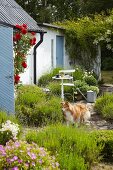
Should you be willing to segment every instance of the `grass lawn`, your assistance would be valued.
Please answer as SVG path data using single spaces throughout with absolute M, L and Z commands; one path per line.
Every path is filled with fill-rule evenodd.
M 102 71 L 101 74 L 102 74 L 102 78 L 104 82 L 105 83 L 109 84 L 113 84 L 113 71 Z

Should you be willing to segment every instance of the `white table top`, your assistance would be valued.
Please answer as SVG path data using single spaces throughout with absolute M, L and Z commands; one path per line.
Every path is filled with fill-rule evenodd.
M 75 72 L 75 69 L 71 69 L 73 70 L 59 70 L 59 73 L 71 73 Z
M 69 80 L 73 79 L 73 77 L 68 75 L 62 77 L 61 76 L 57 77 L 56 76 L 52 77 L 53 79 L 60 80 L 67 80 L 65 79 Z

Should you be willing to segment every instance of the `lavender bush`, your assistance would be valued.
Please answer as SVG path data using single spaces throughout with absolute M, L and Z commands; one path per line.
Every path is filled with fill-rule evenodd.
M 0 169 L 7 170 L 53 170 L 53 169 L 57 170 L 61 169 L 59 167 L 59 163 L 55 161 L 55 158 L 49 155 L 49 153 L 46 149 L 42 147 L 38 147 L 38 145 L 34 143 L 30 144 L 29 144 L 25 141 L 18 141 L 12 142 L 14 141 L 10 141 L 6 143 L 6 146 L 0 145 Z

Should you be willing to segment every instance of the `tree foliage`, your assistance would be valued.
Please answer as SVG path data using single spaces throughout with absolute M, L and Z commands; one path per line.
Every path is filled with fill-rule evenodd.
M 90 67 L 91 62 L 96 55 L 95 56 L 97 47 L 98 44 L 102 46 L 103 43 L 106 44 L 107 49 L 113 51 L 113 11 L 111 11 L 108 16 L 106 16 L 103 14 L 94 15 L 94 17 L 92 18 L 87 16 L 82 18 L 78 18 L 77 20 L 69 21 L 69 20 L 64 22 L 58 23 L 57 24 L 65 28 L 66 42 L 67 51 L 68 51 L 70 58 L 74 61 L 78 59 L 80 60 L 81 59 L 83 65 L 87 67 Z M 91 55 L 85 55 L 86 53 Z M 85 62 L 86 60 L 87 62 L 87 63 Z M 86 59 L 87 56 L 87 61 Z
M 106 14 L 108 14 L 108 10 L 109 10 L 113 8 L 113 1 L 111 0 L 70 0 L 31 0 L 17 0 L 15 1 L 26 10 L 37 22 L 44 22 L 51 23 L 55 21 L 61 21 L 73 19 L 84 16 L 97 13 L 102 13 L 100 12 L 105 11 Z

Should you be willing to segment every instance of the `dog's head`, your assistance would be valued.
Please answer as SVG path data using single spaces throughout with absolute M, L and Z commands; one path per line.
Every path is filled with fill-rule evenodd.
M 70 103 L 66 101 L 62 101 L 64 102 L 61 102 L 62 111 L 66 111 L 69 110 L 70 104 Z

